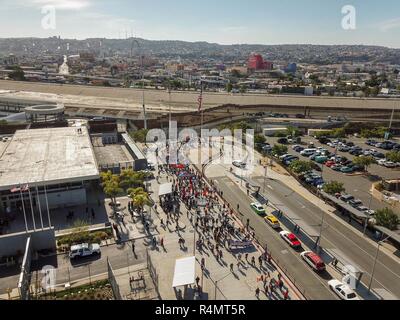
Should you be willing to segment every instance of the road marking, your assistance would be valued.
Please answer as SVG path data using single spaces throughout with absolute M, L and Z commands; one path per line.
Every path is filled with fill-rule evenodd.
M 268 185 L 268 188 L 272 190 L 274 190 L 274 188 L 272 186 Z
M 286 250 L 282 250 L 281 252 L 284 256 L 285 255 L 289 253 L 288 250 L 284 249 Z

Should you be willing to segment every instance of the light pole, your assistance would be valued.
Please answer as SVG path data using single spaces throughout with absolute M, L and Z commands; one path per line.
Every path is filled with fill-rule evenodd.
M 390 237 L 386 237 L 386 238 L 378 242 L 378 245 L 375 257 L 372 271 L 371 276 L 371 277 L 368 288 L 368 294 L 370 294 L 375 272 L 377 261 L 380 250 L 381 244 L 389 238 Z
M 353 190 L 356 192 L 362 192 L 369 195 L 370 197 L 368 209 L 369 213 L 371 210 L 371 208 L 373 196 L 372 192 L 370 193 L 368 193 L 362 190 Z M 364 237 L 366 234 L 366 233 L 368 225 L 369 218 L 366 214 L 364 225 L 363 232 Z
M 232 274 L 232 272 L 229 273 L 220 279 L 216 281 L 215 282 L 215 289 L 214 296 L 214 300 L 217 300 L 217 294 L 218 282 L 220 282 Z

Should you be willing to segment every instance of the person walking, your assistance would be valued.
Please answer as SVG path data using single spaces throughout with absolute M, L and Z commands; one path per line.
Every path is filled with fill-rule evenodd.
M 253 256 L 251 260 L 251 264 L 254 268 L 255 266 L 255 257 Z
M 233 273 L 234 264 L 232 262 L 230 265 L 230 271 Z
M 247 252 L 245 255 L 245 259 L 247 263 L 248 261 L 248 256 L 249 256 Z
M 257 287 L 255 291 L 255 296 L 256 294 L 257 299 L 259 299 L 260 289 Z

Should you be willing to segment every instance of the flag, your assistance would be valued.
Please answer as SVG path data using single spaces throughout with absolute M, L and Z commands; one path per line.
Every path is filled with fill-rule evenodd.
M 10 190 L 11 193 L 15 193 L 21 191 L 21 188 L 19 187 L 15 187 Z
M 199 113 L 202 109 L 203 97 L 203 88 L 201 85 L 201 89 L 200 94 L 198 98 L 198 104 L 199 108 L 198 109 Z

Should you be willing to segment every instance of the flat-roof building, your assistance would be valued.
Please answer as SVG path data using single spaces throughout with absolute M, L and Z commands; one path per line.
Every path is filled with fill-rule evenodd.
M 36 210 L 45 209 L 62 208 L 82 205 L 86 204 L 86 188 L 87 184 L 100 178 L 97 164 L 88 131 L 85 127 L 66 127 L 58 128 L 27 130 L 18 130 L 11 140 L 6 143 L 0 150 L 0 211 L 4 213 L 20 212 L 23 207 Z M 21 202 L 23 196 L 24 203 Z

